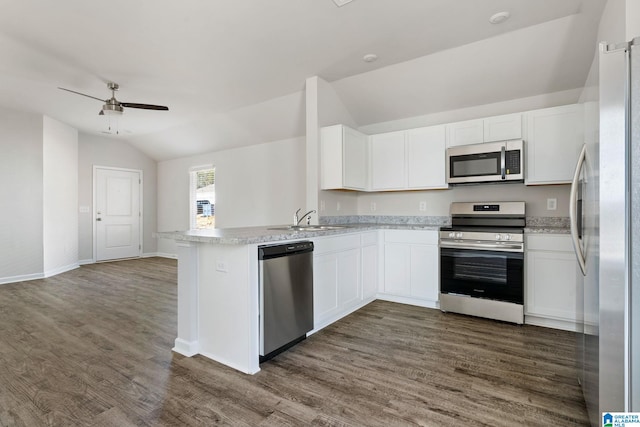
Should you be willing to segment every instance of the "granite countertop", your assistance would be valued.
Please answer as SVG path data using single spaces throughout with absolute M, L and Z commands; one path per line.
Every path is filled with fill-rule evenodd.
M 165 238 L 180 241 L 186 241 L 216 244 L 227 244 L 236 245 L 253 244 L 337 235 L 356 232 L 382 230 L 426 230 L 437 231 L 441 227 L 450 225 L 450 218 L 441 216 L 433 217 L 426 216 L 418 217 L 392 216 L 354 216 L 352 217 L 321 217 L 320 222 L 324 225 L 338 226 L 341 228 L 316 230 L 283 230 L 287 225 L 260 226 L 256 227 L 221 228 L 221 229 L 156 232 L 153 237 Z M 570 234 L 568 218 L 538 217 L 528 217 L 524 232 L 534 234 Z
M 218 244 L 228 244 L 237 245 L 263 243 L 292 240 L 303 238 L 310 238 L 366 231 L 369 230 L 373 231 L 383 229 L 406 230 L 430 230 L 437 231 L 440 226 L 420 224 L 366 224 L 346 224 L 337 229 L 309 230 L 291 230 L 273 229 L 286 227 L 286 225 L 277 225 L 265 227 L 247 227 L 200 230 L 158 232 L 154 233 L 155 237 L 171 239 L 179 241 L 187 241 Z
M 570 234 L 570 227 L 562 227 L 540 226 L 528 226 L 524 228 L 524 234 Z
M 569 218 L 563 217 L 527 217 L 526 222 L 526 226 L 524 230 L 525 233 L 536 234 L 570 234 L 570 223 Z

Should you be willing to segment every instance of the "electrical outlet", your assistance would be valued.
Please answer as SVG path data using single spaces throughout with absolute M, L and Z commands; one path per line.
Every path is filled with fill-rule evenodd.
M 224 260 L 217 260 L 216 263 L 216 270 L 222 272 L 228 272 L 228 265 L 226 261 Z
M 556 210 L 557 208 L 557 199 L 555 198 L 548 198 L 547 201 L 547 210 Z
M 324 200 L 321 200 L 320 203 L 320 211 L 323 212 L 326 210 L 326 205 Z
M 426 211 L 427 207 L 427 205 L 426 201 L 422 201 L 420 202 L 419 203 L 419 211 L 423 211 L 422 212 Z
M 341 207 L 341 206 L 340 202 L 337 202 L 336 209 L 336 211 L 340 211 Z
M 372 212 L 376 211 L 377 207 L 376 202 L 371 202 L 371 204 L 370 208 Z

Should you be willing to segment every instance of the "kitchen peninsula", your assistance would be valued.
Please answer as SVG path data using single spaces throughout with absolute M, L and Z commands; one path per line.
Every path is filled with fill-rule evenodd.
M 311 240 L 316 244 L 314 280 L 314 309 L 315 313 L 314 332 L 370 302 L 376 298 L 378 278 L 378 230 L 389 229 L 401 233 L 413 230 L 427 235 L 433 254 L 430 264 L 435 269 L 429 282 L 434 291 L 432 301 L 417 302 L 421 305 L 437 308 L 437 228 L 448 218 L 438 216 L 433 223 L 412 224 L 363 224 L 308 230 L 283 230 L 286 226 L 238 228 L 155 233 L 157 237 L 175 240 L 177 244 L 178 266 L 178 332 L 173 350 L 186 356 L 200 354 L 248 374 L 259 372 L 259 342 L 258 245 Z M 348 272 L 349 281 L 354 287 L 345 303 L 338 307 L 339 291 L 329 283 L 329 293 L 323 292 L 323 273 L 330 269 L 333 261 Z M 371 263 L 365 269 L 361 264 L 361 259 Z M 406 298 L 398 297 L 397 302 L 411 302 Z M 345 254 L 344 263 L 340 254 Z M 334 280 L 337 274 L 330 275 Z

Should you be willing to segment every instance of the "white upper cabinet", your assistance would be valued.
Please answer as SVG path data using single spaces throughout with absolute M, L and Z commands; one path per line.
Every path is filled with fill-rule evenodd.
M 483 120 L 484 128 L 484 142 L 499 141 L 519 139 L 522 139 L 522 114 L 519 113 L 512 114 L 490 117 Z
M 447 146 L 449 147 L 474 144 L 484 142 L 484 127 L 482 118 L 475 120 L 471 120 L 453 123 L 446 125 L 446 132 Z
M 370 140 L 371 164 L 371 191 L 447 188 L 445 170 L 446 134 L 444 125 L 439 125 L 402 131 L 371 135 Z
M 487 142 L 517 139 L 522 139 L 522 113 L 510 114 L 448 124 L 447 127 L 447 146 L 449 147 Z
M 367 136 L 342 124 L 321 128 L 321 189 L 343 189 L 366 190 L 368 174 L 367 161 Z
M 371 167 L 371 185 L 373 191 L 405 189 L 407 180 L 406 171 L 405 146 L 405 131 L 399 131 L 373 135 L 370 137 Z
M 570 183 L 572 179 L 576 162 L 584 139 L 583 116 L 583 109 L 581 103 L 526 112 L 525 114 L 527 128 L 525 147 L 526 151 L 526 175 L 525 184 L 529 185 L 546 184 L 561 184 Z
M 413 129 L 406 132 L 408 189 L 436 189 L 447 188 L 445 167 L 446 157 L 446 138 L 445 125 L 433 126 Z

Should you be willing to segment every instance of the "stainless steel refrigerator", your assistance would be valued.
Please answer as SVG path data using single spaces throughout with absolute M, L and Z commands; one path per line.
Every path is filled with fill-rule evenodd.
M 586 142 L 577 165 L 571 192 L 570 205 L 572 232 L 582 283 L 578 299 L 579 316 L 584 332 L 579 338 L 577 348 L 581 371 L 580 380 L 592 425 L 601 425 L 603 412 L 640 412 L 640 37 L 632 41 L 619 44 L 601 44 L 599 62 L 599 103 L 589 103 L 585 106 L 588 122 L 591 112 L 594 131 L 591 136 L 586 132 Z

